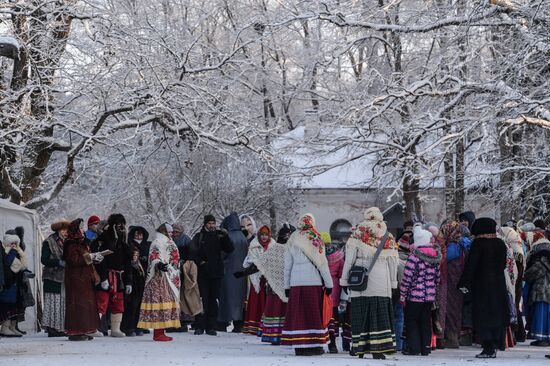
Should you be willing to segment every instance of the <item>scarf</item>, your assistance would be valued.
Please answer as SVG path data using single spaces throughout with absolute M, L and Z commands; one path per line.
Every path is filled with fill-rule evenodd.
M 286 247 L 286 245 L 273 242 L 271 243 L 266 251 L 261 253 L 254 261 L 254 263 L 260 272 L 265 278 L 273 291 L 283 302 L 287 302 L 288 300 L 285 294 L 284 281 L 284 258 Z
M 250 263 L 255 264 L 262 253 L 269 249 L 270 246 L 275 242 L 271 239 L 267 242 L 265 246 L 260 243 L 257 236 L 255 237 L 250 244 L 250 247 L 247 256 L 244 261 L 245 266 L 248 266 Z M 251 275 L 250 274 L 249 278 L 256 292 L 259 293 L 260 287 L 261 273 L 255 273 Z
M 455 221 L 449 221 L 442 226 L 440 231 L 440 235 L 446 245 L 453 242 L 458 243 L 462 235 L 461 226 L 459 222 Z
M 325 253 L 325 246 L 320 234 L 315 227 L 315 220 L 312 214 L 306 214 L 300 218 L 298 231 L 294 232 L 288 240 L 288 245 L 298 248 L 316 267 L 320 271 L 327 266 L 327 261 Z

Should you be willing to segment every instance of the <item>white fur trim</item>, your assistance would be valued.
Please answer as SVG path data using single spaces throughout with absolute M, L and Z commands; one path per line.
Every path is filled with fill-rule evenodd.
M 5 247 L 8 246 L 13 243 L 17 243 L 18 246 L 20 243 L 20 237 L 14 234 L 5 234 L 3 238 L 3 244 Z
M 416 226 L 415 226 L 413 230 L 414 240 L 414 244 L 417 248 L 418 247 L 430 246 L 432 237 L 432 233 L 426 230 L 422 229 L 422 227 L 418 225 Z

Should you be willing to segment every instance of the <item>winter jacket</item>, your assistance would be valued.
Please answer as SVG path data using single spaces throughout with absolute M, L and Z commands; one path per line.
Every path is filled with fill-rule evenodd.
M 328 288 L 333 288 L 333 282 L 328 266 L 323 267 L 321 271 L 318 269 L 298 247 L 288 245 L 285 251 L 284 280 L 285 289 L 290 289 L 291 287 L 306 286 L 321 286 L 323 285 Z
M 361 292 L 355 291 L 351 291 L 351 297 L 392 297 L 392 290 L 398 287 L 397 277 L 397 270 L 399 258 L 397 250 L 393 249 L 383 249 L 370 274 L 368 280 L 367 289 Z M 375 255 L 377 248 L 365 244 L 359 241 L 350 238 L 346 244 L 345 261 L 342 277 L 340 281 L 340 286 L 348 286 L 349 272 L 353 266 L 360 266 L 368 269 Z
M 439 247 L 425 247 L 413 248 L 407 260 L 403 276 L 400 287 L 401 297 L 401 301 L 422 302 L 435 302 L 437 286 L 439 282 L 441 254 Z
M 105 256 L 104 260 L 95 266 L 96 270 L 100 277 L 100 283 L 109 279 L 109 271 L 122 271 L 122 275 L 118 277 L 117 290 L 123 291 L 125 284 L 132 284 L 132 268 L 131 263 L 133 255 L 133 250 L 131 245 L 127 242 L 127 238 L 120 236 L 115 232 L 115 228 L 109 226 L 92 242 L 91 249 L 92 252 L 100 252 L 106 250 L 110 250 L 114 253 Z M 104 291 L 98 284 L 97 290 Z
M 195 235 L 191 243 L 189 254 L 190 259 L 194 260 L 198 268 L 199 277 L 214 279 L 223 277 L 225 272 L 222 252 L 229 253 L 233 251 L 233 246 L 228 236 L 227 232 L 223 230 L 207 231 L 203 228 L 200 232 Z
M 530 286 L 528 301 L 530 305 L 536 302 L 541 302 L 550 303 L 550 242 L 546 239 L 542 239 L 534 243 L 531 251 L 527 259 L 527 268 L 524 274 L 524 279 Z
M 337 307 L 340 301 L 341 293 L 341 288 L 339 282 L 342 275 L 343 268 L 344 264 L 344 254 L 342 250 L 336 250 L 335 252 L 327 256 L 328 263 L 330 272 L 332 278 L 333 286 L 331 296 L 333 307 Z

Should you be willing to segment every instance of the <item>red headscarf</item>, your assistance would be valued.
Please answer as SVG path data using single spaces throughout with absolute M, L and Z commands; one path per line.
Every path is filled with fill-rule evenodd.
M 261 227 L 260 228 L 257 233 L 258 241 L 262 246 L 264 250 L 267 250 L 267 247 L 271 240 L 271 233 L 272 235 L 270 228 L 266 225 L 265 225 Z M 262 242 L 261 237 L 263 235 L 267 235 L 269 237 L 266 242 Z

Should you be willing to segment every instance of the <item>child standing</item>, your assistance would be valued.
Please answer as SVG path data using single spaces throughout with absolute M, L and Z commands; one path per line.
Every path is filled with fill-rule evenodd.
M 403 350 L 404 355 L 420 355 L 427 356 L 430 352 L 432 334 L 431 325 L 431 311 L 436 294 L 436 289 L 439 279 L 439 269 L 441 258 L 441 252 L 438 246 L 433 247 L 434 241 L 432 234 L 416 225 L 414 229 L 414 243 L 406 264 L 400 288 L 400 302 L 405 306 L 405 323 L 407 343 L 407 349 Z

